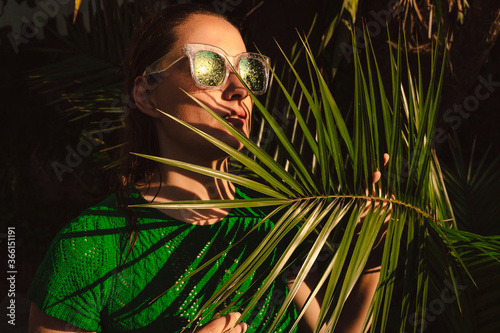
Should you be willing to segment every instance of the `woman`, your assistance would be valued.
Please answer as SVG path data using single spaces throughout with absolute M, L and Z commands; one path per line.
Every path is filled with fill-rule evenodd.
M 30 332 L 85 331 L 119 331 L 176 332 L 182 330 L 194 316 L 198 308 L 236 268 L 240 258 L 257 244 L 258 235 L 192 279 L 181 281 L 183 276 L 200 265 L 199 259 L 206 259 L 222 251 L 264 216 L 262 212 L 224 209 L 185 210 L 128 209 L 128 204 L 151 202 L 245 198 L 245 194 L 230 183 L 165 165 L 159 165 L 127 153 L 120 195 L 112 197 L 85 212 L 63 229 L 54 242 L 29 292 L 32 302 Z M 227 155 L 198 135 L 162 114 L 162 110 L 203 130 L 235 148 L 241 148 L 241 144 L 209 114 L 195 103 L 183 90 L 200 100 L 248 136 L 250 128 L 252 101 L 248 92 L 227 64 L 225 69 L 219 65 L 211 76 L 222 76 L 222 82 L 213 82 L 199 73 L 200 68 L 189 68 L 201 62 L 212 65 L 214 55 L 240 56 L 232 59 L 233 65 L 268 72 L 261 58 L 246 54 L 245 45 L 237 28 L 221 16 L 194 6 L 174 6 L 154 15 L 142 24 L 131 41 L 124 67 L 127 88 L 134 103 L 130 103 L 126 120 L 128 151 L 146 153 L 227 171 Z M 196 332 L 222 332 L 236 323 L 241 307 L 236 306 L 234 312 L 214 320 L 217 309 L 208 310 L 195 324 L 204 326 Z M 261 312 L 245 319 L 254 331 L 265 330 L 265 320 L 280 307 L 269 300 Z M 259 78 L 256 84 L 249 73 L 248 82 L 259 93 L 264 93 L 267 77 Z M 235 326 L 234 332 L 246 331 L 247 323 Z M 176 286 L 153 303 L 154 298 L 172 286 Z M 133 233 L 129 232 L 127 220 L 132 222 Z M 282 326 L 289 324 L 291 313 Z M 251 281 L 241 288 L 248 289 Z M 235 236 L 225 236 L 229 232 Z
M 263 211 L 252 209 L 167 210 L 128 208 L 133 204 L 194 200 L 247 199 L 251 193 L 228 182 L 140 158 L 128 152 L 140 152 L 227 171 L 227 154 L 163 113 L 167 113 L 202 130 L 235 148 L 241 148 L 241 144 L 217 121 L 182 90 L 197 98 L 248 136 L 253 102 L 244 86 L 223 59 L 228 59 L 240 72 L 249 88 L 256 94 L 265 93 L 268 69 L 260 56 L 248 54 L 238 29 L 224 18 L 210 11 L 190 5 L 170 7 L 152 16 L 139 27 L 131 41 L 124 67 L 126 86 L 131 98 L 126 119 L 127 139 L 119 193 L 84 212 L 64 228 L 55 239 L 28 294 L 31 299 L 30 332 L 124 332 L 179 332 L 184 329 L 199 332 L 224 332 L 233 327 L 232 332 L 265 332 L 276 315 L 286 293 L 286 284 L 278 278 L 254 312 L 237 322 L 246 302 L 237 296 L 244 290 L 258 290 L 260 279 L 272 265 L 272 257 L 256 271 L 252 279 L 235 288 L 235 293 L 227 301 L 236 301 L 225 316 L 218 316 L 220 308 L 212 307 L 198 315 L 198 310 L 256 246 L 272 225 L 268 221 L 241 244 L 237 241 L 267 214 Z M 293 305 L 281 319 L 277 331 L 287 331 L 297 316 Z M 231 246 L 228 252 L 193 277 L 184 278 L 207 260 Z M 308 328 L 314 325 L 319 303 L 315 302 L 304 322 Z M 297 298 L 298 306 L 310 289 L 305 285 Z M 279 257 L 281 249 L 277 249 L 273 257 Z

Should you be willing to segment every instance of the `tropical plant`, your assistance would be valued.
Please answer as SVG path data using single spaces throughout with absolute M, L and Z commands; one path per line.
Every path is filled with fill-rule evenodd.
M 316 332 L 324 323 L 329 331 L 333 331 L 346 300 L 359 277 L 382 230 L 386 230 L 379 285 L 364 324 L 373 332 L 386 331 L 424 331 L 435 318 L 434 300 L 441 300 L 444 289 L 449 288 L 453 295 L 439 312 L 440 318 L 438 326 L 455 332 L 470 331 L 475 320 L 459 313 L 464 309 L 462 288 L 465 280 L 474 277 L 469 270 L 471 252 L 492 267 L 499 268 L 499 238 L 485 238 L 457 230 L 440 167 L 432 149 L 434 128 L 439 108 L 444 62 L 437 57 L 437 49 L 430 69 L 431 79 L 428 85 L 424 85 L 420 65 L 416 75 L 411 72 L 407 53 L 391 50 L 392 76 L 391 86 L 385 88 L 373 49 L 368 49 L 364 66 L 359 54 L 355 52 L 355 97 L 351 129 L 347 124 L 318 68 L 306 40 L 302 39 L 309 69 L 308 83 L 297 73 L 291 61 L 284 56 L 300 87 L 299 100 L 305 99 L 308 106 L 299 107 L 274 72 L 274 80 L 281 88 L 295 117 L 294 129 L 300 129 L 303 135 L 288 137 L 268 109 L 253 96 L 255 104 L 279 142 L 278 153 L 270 155 L 201 103 L 202 107 L 220 121 L 253 154 L 251 158 L 182 121 L 172 118 L 204 137 L 254 173 L 258 180 L 208 169 L 168 159 L 137 154 L 162 163 L 173 165 L 234 182 L 262 193 L 262 197 L 249 200 L 186 202 L 147 205 L 159 208 L 181 208 L 277 206 L 269 218 L 280 213 L 275 225 L 257 249 L 222 287 L 200 310 L 199 315 L 214 303 L 221 305 L 232 296 L 227 290 L 240 285 L 288 234 L 293 233 L 293 241 L 288 244 L 286 252 L 273 268 L 260 291 L 254 295 L 239 295 L 250 299 L 243 316 L 255 306 L 268 286 L 283 273 L 297 248 L 307 248 L 297 277 L 281 308 L 281 314 L 289 306 L 300 284 L 316 261 L 322 249 L 329 248 L 332 254 L 325 264 L 320 280 L 309 299 L 307 305 L 322 287 L 327 286 Z M 385 150 L 392 157 L 383 180 L 374 194 L 364 192 L 373 171 L 382 169 L 381 155 Z M 355 231 L 364 209 L 369 209 L 358 234 Z M 306 147 L 311 153 L 311 159 L 301 154 Z M 305 110 L 312 115 L 308 120 L 302 116 Z M 398 41 L 398 50 L 405 47 Z M 388 205 L 367 205 L 382 202 Z M 482 265 L 471 265 L 474 270 Z M 394 322 L 394 311 L 398 319 Z
M 500 234 L 500 226 L 498 223 L 498 215 L 500 212 L 500 207 L 495 203 L 496 197 L 495 193 L 500 185 L 500 172 L 499 168 L 500 156 L 492 157 L 491 150 L 491 146 L 486 149 L 486 153 L 480 158 L 478 158 L 477 146 L 477 139 L 473 141 L 469 156 L 464 156 L 460 141 L 456 133 L 449 141 L 450 150 L 453 163 L 449 165 L 445 164 L 443 169 L 445 182 L 450 191 L 450 197 L 454 210 L 457 223 L 460 229 L 465 230 L 482 235 L 496 235 Z
M 496 197 L 495 193 L 498 188 L 500 179 L 498 170 L 499 156 L 491 158 L 488 153 L 478 158 L 476 139 L 473 141 L 470 156 L 464 156 L 459 137 L 455 135 L 450 137 L 450 150 L 452 157 L 453 164 L 443 164 L 443 176 L 450 195 L 450 200 L 458 227 L 461 231 L 449 235 L 460 253 L 460 257 L 465 263 L 474 278 L 475 286 L 470 280 L 466 287 L 465 296 L 474 306 L 468 310 L 469 317 L 473 319 L 475 331 L 482 332 L 495 332 L 500 330 L 500 323 L 495 318 L 500 311 L 500 304 L 498 300 L 498 285 L 493 281 L 498 281 L 500 276 L 498 245 L 500 230 L 497 215 L 499 208 L 496 202 Z M 479 249 L 488 249 L 487 258 L 483 257 L 486 253 Z

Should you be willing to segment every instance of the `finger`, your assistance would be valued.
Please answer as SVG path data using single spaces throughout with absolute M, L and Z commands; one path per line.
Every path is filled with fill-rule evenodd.
M 239 323 L 237 326 L 236 323 L 241 316 L 241 314 L 237 312 L 228 314 L 230 317 L 229 321 L 226 325 L 221 332 L 226 333 L 243 333 L 247 330 L 247 326 L 248 327 L 246 323 Z M 218 332 L 220 331 L 215 331 Z
M 241 316 L 241 313 L 237 312 L 233 312 L 219 318 L 213 321 L 206 326 L 209 330 L 208 332 L 241 333 L 245 332 L 248 326 L 244 323 L 236 324 L 238 320 Z M 213 327 L 209 325 L 215 325 Z
M 374 172 L 372 178 L 373 176 L 373 184 L 377 183 L 380 179 L 381 177 L 381 172 L 380 172 L 377 167 L 377 171 Z M 384 167 L 387 165 L 390 158 L 389 154 L 385 153 L 384 153 L 383 157 L 384 161 L 383 163 Z
M 377 192 L 375 184 L 380 181 L 381 177 L 381 172 L 377 169 L 378 170 L 374 172 L 372 176 L 373 181 L 372 182 L 372 195 L 375 196 L 377 195 Z
M 227 318 L 224 324 L 226 324 L 225 325 L 221 331 L 224 332 L 229 332 L 230 329 L 234 327 L 236 323 L 241 316 L 241 313 L 237 312 L 232 312 L 234 313 L 230 313 L 221 318 L 227 317 Z
M 375 184 L 380 181 L 381 177 L 381 172 L 377 169 L 372 175 L 372 195 L 376 195 L 377 193 Z M 390 158 L 389 154 L 385 153 L 384 152 L 383 159 L 384 157 L 384 161 L 383 163 L 384 167 L 387 165 Z
M 380 179 L 381 177 L 381 173 L 378 169 L 377 167 L 377 170 L 373 173 L 372 178 L 373 179 L 372 182 L 373 184 L 377 183 Z
M 247 331 L 248 325 L 245 323 L 241 323 L 234 327 L 230 326 L 228 329 L 223 332 L 225 333 L 243 333 Z
M 389 154 L 385 153 L 384 154 L 383 156 L 384 160 L 384 164 L 382 165 L 386 166 L 388 163 L 390 158 Z

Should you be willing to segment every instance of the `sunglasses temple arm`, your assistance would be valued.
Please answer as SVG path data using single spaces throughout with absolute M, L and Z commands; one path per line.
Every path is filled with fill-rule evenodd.
M 184 55 L 181 56 L 173 62 L 168 65 L 167 67 L 160 70 L 156 70 L 148 73 L 148 70 L 152 69 L 150 68 L 155 68 L 155 63 L 149 66 L 146 69 L 143 74 L 143 76 L 157 74 L 166 71 L 182 59 L 187 55 L 182 54 Z M 156 62 L 161 62 L 163 59 L 164 58 L 160 59 Z

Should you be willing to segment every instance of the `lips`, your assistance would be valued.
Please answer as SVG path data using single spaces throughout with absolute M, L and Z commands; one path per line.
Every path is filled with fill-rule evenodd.
M 245 120 L 241 118 L 230 118 L 226 119 L 228 123 L 229 123 L 235 127 L 240 128 L 242 128 L 244 126 L 245 122 Z
M 245 125 L 246 121 L 246 112 L 237 110 L 226 115 L 224 118 L 227 122 L 231 124 L 235 127 L 242 127 Z

